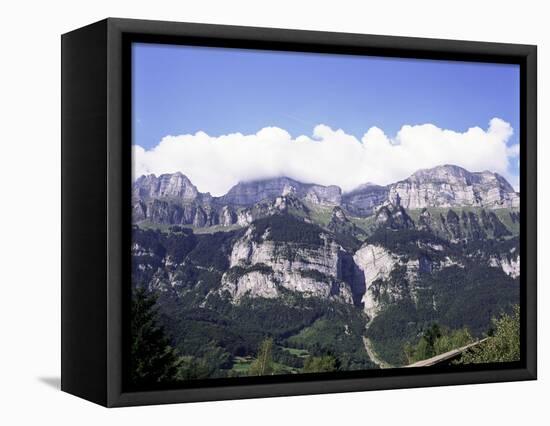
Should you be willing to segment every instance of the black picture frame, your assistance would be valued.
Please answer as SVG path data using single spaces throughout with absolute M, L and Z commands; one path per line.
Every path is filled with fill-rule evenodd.
M 62 35 L 62 244 L 62 390 L 108 407 L 231 399 L 421 387 L 526 380 L 537 378 L 537 287 L 537 46 L 525 45 L 383 36 L 137 20 L 110 18 Z M 521 361 L 517 363 L 475 365 L 446 371 L 427 367 L 342 373 L 321 373 L 312 375 L 212 380 L 209 384 L 201 380 L 184 388 L 137 391 L 129 388 L 125 380 L 128 309 L 130 248 L 131 118 L 130 44 L 134 41 L 194 45 L 292 51 L 520 64 L 520 187 L 521 198 L 520 249 L 522 254 L 521 277 Z

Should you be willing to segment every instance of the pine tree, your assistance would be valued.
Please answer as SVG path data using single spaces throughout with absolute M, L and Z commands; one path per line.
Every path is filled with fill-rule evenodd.
M 131 327 L 132 344 L 131 349 L 131 380 L 134 385 L 149 385 L 164 382 L 174 381 L 178 367 L 178 358 L 176 352 L 171 346 L 163 328 L 158 323 L 158 314 L 155 307 L 156 297 L 142 289 L 137 289 L 132 300 Z
M 520 360 L 520 310 L 519 305 L 515 305 L 511 315 L 503 314 L 499 319 L 493 319 L 493 324 L 495 329 L 493 335 L 477 347 L 464 354 L 459 362 L 464 364 L 471 363 L 511 362 Z

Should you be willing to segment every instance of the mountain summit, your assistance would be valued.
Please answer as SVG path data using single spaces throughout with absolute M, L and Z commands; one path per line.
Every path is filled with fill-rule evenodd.
M 180 172 L 170 174 L 163 174 L 157 177 L 153 174 L 139 177 L 133 185 L 133 196 L 144 199 L 153 198 L 179 198 L 185 201 L 191 201 L 196 199 L 199 194 L 197 189 L 185 175 Z
M 279 196 L 293 195 L 299 198 L 316 204 L 339 205 L 341 201 L 341 189 L 337 186 L 324 186 L 320 185 L 303 183 L 287 177 L 280 177 L 278 178 L 266 179 L 247 182 L 241 182 L 231 188 L 226 195 L 219 198 L 219 202 L 223 204 L 229 204 L 243 206 L 249 206 L 268 199 L 273 199 Z
M 473 173 L 455 165 L 444 165 L 433 168 L 419 170 L 405 180 L 389 185 L 388 199 L 393 203 L 398 197 L 402 206 L 406 208 L 413 209 L 432 207 L 473 207 L 496 208 L 508 208 L 519 207 L 519 196 L 505 178 L 496 173 L 486 171 Z

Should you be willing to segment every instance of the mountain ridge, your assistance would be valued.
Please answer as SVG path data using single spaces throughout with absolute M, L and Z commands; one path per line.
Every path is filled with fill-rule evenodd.
M 362 184 L 352 191 L 345 193 L 336 185 L 325 186 L 313 183 L 304 183 L 286 176 L 241 182 L 231 187 L 227 193 L 217 197 L 199 191 L 187 176 L 180 172 L 164 174 L 157 176 L 153 174 L 140 176 L 132 185 L 133 222 L 148 220 L 155 223 L 174 224 L 189 224 L 199 227 L 219 225 L 224 226 L 249 223 L 263 212 L 267 214 L 278 209 L 285 200 L 294 199 L 303 204 L 302 209 L 312 206 L 317 209 L 340 207 L 348 215 L 365 218 L 374 215 L 386 204 L 400 205 L 406 209 L 476 207 L 491 209 L 519 207 L 519 195 L 501 175 L 490 171 L 472 172 L 455 165 L 443 165 L 428 169 L 420 169 L 407 178 L 385 186 L 368 183 Z M 269 207 L 269 202 L 275 206 Z

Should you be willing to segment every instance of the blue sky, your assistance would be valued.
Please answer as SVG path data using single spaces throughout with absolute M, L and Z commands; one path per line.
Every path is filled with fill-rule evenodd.
M 515 131 L 506 143 L 510 146 L 519 142 L 519 67 L 511 65 L 298 53 L 149 44 L 133 44 L 133 142 L 147 150 L 154 148 L 167 135 L 193 134 L 199 131 L 215 136 L 233 133 L 254 134 L 264 127 L 275 126 L 286 130 L 293 137 L 312 134 L 314 126 L 321 123 L 335 129 L 341 129 L 359 139 L 373 126 L 380 128 L 392 139 L 403 125 L 432 124 L 440 128 L 463 132 L 476 125 L 486 130 L 490 119 L 497 117 L 509 123 Z M 517 175 L 517 160 L 510 167 L 510 173 Z

